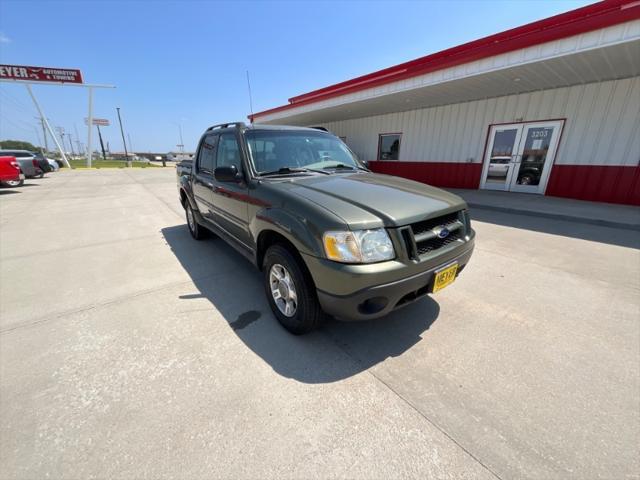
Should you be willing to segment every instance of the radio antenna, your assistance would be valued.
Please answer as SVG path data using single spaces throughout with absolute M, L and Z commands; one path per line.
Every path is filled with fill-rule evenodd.
M 250 81 L 249 72 L 247 69 L 246 73 L 248 89 L 249 98 L 250 106 L 251 119 L 251 123 L 253 123 L 253 115 L 252 96 Z

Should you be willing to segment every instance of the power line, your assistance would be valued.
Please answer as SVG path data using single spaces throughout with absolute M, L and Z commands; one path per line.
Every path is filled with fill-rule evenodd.
M 31 110 L 33 109 L 27 106 L 16 98 L 9 94 L 6 90 L 2 89 L 0 89 L 0 93 L 7 99 L 15 106 L 21 109 L 26 110 Z
M 13 122 L 17 122 L 29 128 L 30 130 L 33 126 L 33 124 L 20 119 L 13 116 L 10 117 L 10 118 Z
M 3 121 L 7 122 L 15 128 L 20 129 L 18 130 L 29 131 L 31 134 L 31 130 L 29 127 L 29 129 L 25 127 L 19 125 L 12 120 L 6 117 L 6 116 L 2 116 L 4 117 Z

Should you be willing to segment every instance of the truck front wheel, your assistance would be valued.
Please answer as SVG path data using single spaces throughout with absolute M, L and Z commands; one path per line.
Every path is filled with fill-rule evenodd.
M 283 327 L 293 334 L 298 335 L 312 331 L 322 323 L 325 317 L 318 302 L 313 284 L 308 277 L 299 262 L 286 247 L 277 244 L 269 247 L 264 257 L 263 270 L 265 290 L 270 307 L 276 317 Z

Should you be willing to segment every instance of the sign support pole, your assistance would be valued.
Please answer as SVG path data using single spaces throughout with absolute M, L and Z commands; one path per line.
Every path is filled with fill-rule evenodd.
M 58 149 L 62 157 L 64 163 L 66 167 L 71 168 L 70 164 L 65 154 L 63 149 L 57 139 L 43 111 L 31 89 L 31 85 L 27 83 L 26 86 L 27 90 L 33 101 L 39 113 L 42 120 L 46 126 Z
M 88 131 L 87 144 L 88 142 L 87 151 L 87 167 L 91 169 L 92 163 L 92 136 L 93 114 L 93 89 L 90 85 L 88 88 L 88 98 L 89 96 L 88 105 Z

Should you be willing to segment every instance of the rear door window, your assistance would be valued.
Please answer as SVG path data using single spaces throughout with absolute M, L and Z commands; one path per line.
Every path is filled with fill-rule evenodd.
M 197 171 L 199 172 L 212 174 L 215 167 L 215 156 L 217 135 L 208 135 L 203 141 L 200 148 L 197 161 Z

